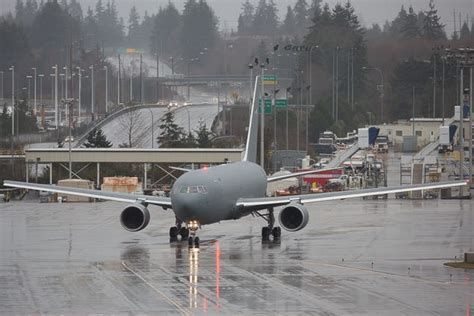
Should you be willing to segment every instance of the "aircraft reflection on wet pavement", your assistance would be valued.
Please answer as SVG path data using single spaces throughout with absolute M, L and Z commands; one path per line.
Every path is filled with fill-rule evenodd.
M 170 240 L 176 240 L 180 235 L 182 240 L 188 240 L 189 247 L 199 247 L 200 240 L 195 234 L 202 225 L 207 225 L 227 220 L 235 220 L 250 215 L 264 219 L 268 224 L 261 229 L 262 241 L 267 241 L 272 235 L 274 240 L 279 240 L 281 236 L 281 228 L 275 225 L 274 209 L 281 206 L 278 218 L 281 227 L 290 232 L 300 231 L 309 223 L 309 213 L 305 204 L 318 202 L 379 195 L 394 193 L 455 187 L 467 185 L 467 181 L 456 181 L 404 186 L 302 195 L 277 197 L 266 197 L 267 183 L 320 171 L 308 171 L 273 177 L 268 177 L 262 167 L 256 163 L 257 157 L 258 115 L 257 106 L 258 76 L 257 76 L 245 150 L 243 161 L 196 170 L 183 170 L 184 174 L 175 181 L 169 197 L 158 197 L 72 188 L 12 181 L 5 181 L 4 186 L 36 190 L 130 203 L 123 210 L 120 216 L 121 225 L 130 232 L 137 232 L 148 226 L 150 220 L 149 205 L 156 205 L 165 209 L 172 209 L 176 218 L 176 225 L 169 229 Z

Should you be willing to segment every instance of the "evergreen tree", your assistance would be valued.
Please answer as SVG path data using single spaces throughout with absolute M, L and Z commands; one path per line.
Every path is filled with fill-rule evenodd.
M 55 50 L 59 47 L 64 47 L 69 43 L 71 36 L 77 37 L 79 33 L 79 26 L 77 22 L 70 18 L 70 17 L 59 5 L 56 1 L 46 2 L 42 9 L 36 16 L 32 30 L 32 43 L 34 47 L 44 49 L 48 51 Z
M 79 21 L 82 21 L 83 17 L 83 13 L 82 8 L 78 0 L 70 0 L 69 8 L 68 11 L 70 15 L 74 18 Z
M 313 22 L 314 17 L 318 17 L 321 16 L 322 12 L 322 10 L 321 6 L 322 0 L 312 0 L 312 2 L 308 12 L 309 23 L 310 25 L 312 20 Z
M 24 9 L 24 14 L 23 21 L 24 25 L 31 26 L 37 13 L 38 9 L 38 3 L 34 0 L 26 0 L 25 6 Z
M 408 14 L 407 13 L 403 4 L 397 16 L 392 22 L 391 24 L 389 34 L 390 32 L 390 36 L 400 39 L 403 37 L 403 28 L 405 24 L 406 26 Z
M 212 48 L 218 37 L 217 26 L 217 19 L 214 13 L 205 0 L 199 0 L 199 3 L 194 0 L 188 0 L 185 4 L 182 16 L 182 26 L 180 40 L 181 38 L 181 47 L 187 60 L 193 58 L 206 48 Z
M 239 16 L 238 21 L 238 33 L 241 35 L 247 35 L 252 34 L 253 30 L 252 30 L 254 18 L 254 14 L 255 8 L 250 2 L 251 1 L 247 0 L 246 1 L 242 6 L 242 11 Z
M 94 128 L 88 135 L 87 138 L 87 142 L 83 144 L 85 148 L 110 148 L 112 147 L 112 143 L 108 141 L 106 137 L 101 129 Z
M 275 4 L 273 0 L 269 0 L 268 5 L 266 0 L 260 0 L 255 12 L 253 24 L 253 33 L 257 35 L 274 35 L 278 27 L 278 22 L 277 9 Z
M 162 148 L 176 148 L 181 146 L 184 135 L 183 131 L 174 121 L 174 111 L 168 111 L 161 119 L 161 124 L 160 126 L 161 132 L 157 139 L 158 142 Z
M 139 38 L 140 30 L 140 17 L 137 11 L 135 6 L 134 5 L 131 9 L 129 16 L 128 37 L 128 41 L 131 47 L 136 47 L 138 36 Z
M 468 26 L 467 22 L 464 22 L 461 28 L 460 33 L 460 39 L 463 40 L 469 40 L 471 37 L 470 31 Z
M 284 34 L 292 36 L 296 34 L 296 29 L 295 16 L 291 7 L 292 6 L 287 6 L 287 12 L 282 26 L 282 30 Z
M 441 40 L 446 38 L 446 35 L 444 31 L 444 25 L 440 23 L 440 18 L 437 14 L 437 9 L 435 9 L 435 5 L 433 1 L 434 0 L 430 0 L 429 5 L 429 10 L 425 12 L 425 18 L 423 26 L 423 37 L 433 40 Z
M 411 6 L 410 5 L 408 14 L 405 19 L 405 23 L 403 24 L 401 29 L 402 37 L 405 39 L 414 39 L 419 37 L 420 35 L 420 30 L 418 26 L 418 20 L 417 15 L 414 11 L 413 7 Z
M 24 5 L 22 0 L 16 0 L 15 11 L 15 13 L 16 21 L 21 24 L 24 24 L 25 16 L 25 10 Z
M 308 17 L 308 5 L 306 1 L 307 0 L 297 0 L 294 7 L 293 12 L 294 10 L 295 21 L 297 32 L 301 34 L 306 34 L 307 31 L 309 18 Z
M 16 23 L 12 20 L 9 21 L 0 19 L 0 69 L 8 69 L 12 65 L 16 65 L 27 59 L 30 59 L 30 50 L 24 27 L 20 24 Z M 5 75 L 4 79 L 6 79 Z
M 154 18 L 154 24 L 152 32 L 152 44 L 151 50 L 155 52 L 171 54 L 175 53 L 177 51 L 178 33 L 181 27 L 181 15 L 173 4 L 170 1 L 167 6 L 163 9 L 160 7 L 158 14 Z
M 212 132 L 207 128 L 206 124 L 201 121 L 200 120 L 198 130 L 194 131 L 196 132 L 196 142 L 198 147 L 201 148 L 211 148 L 212 146 L 211 138 L 214 136 Z

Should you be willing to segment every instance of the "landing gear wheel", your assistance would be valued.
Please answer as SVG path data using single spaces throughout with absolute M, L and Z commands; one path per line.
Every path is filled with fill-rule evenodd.
M 200 241 L 199 237 L 195 237 L 194 240 L 194 244 L 195 248 L 199 248 L 199 245 Z
M 188 229 L 185 227 L 181 227 L 179 231 L 179 235 L 181 235 L 182 240 L 186 240 L 189 236 L 189 229 Z
M 273 238 L 276 239 L 280 239 L 281 235 L 281 228 L 279 227 L 274 227 L 272 231 Z
M 176 239 L 178 234 L 178 228 L 174 226 L 172 227 L 170 227 L 169 234 L 170 238 L 172 239 Z
M 272 230 L 268 227 L 262 227 L 262 240 L 267 241 L 269 238 L 271 231 Z
M 188 239 L 188 246 L 191 248 L 193 246 L 194 242 L 193 236 L 192 238 L 191 235 Z

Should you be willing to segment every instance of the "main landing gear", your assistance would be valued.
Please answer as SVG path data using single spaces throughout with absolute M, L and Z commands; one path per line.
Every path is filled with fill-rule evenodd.
M 268 225 L 264 227 L 262 227 L 262 241 L 267 243 L 270 239 L 270 234 L 273 238 L 273 241 L 278 242 L 276 241 L 280 241 L 281 235 L 281 228 L 277 226 L 275 228 L 274 223 L 275 223 L 274 210 L 273 208 L 269 208 L 267 214 L 262 214 L 258 212 L 254 212 L 261 217 L 267 221 Z

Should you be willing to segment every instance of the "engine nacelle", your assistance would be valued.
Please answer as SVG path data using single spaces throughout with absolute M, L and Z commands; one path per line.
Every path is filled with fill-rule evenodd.
M 279 214 L 279 223 L 285 230 L 293 232 L 298 231 L 304 228 L 307 224 L 309 220 L 309 214 L 307 210 L 303 205 L 296 203 L 291 203 L 286 207 L 281 210 Z
M 150 218 L 150 214 L 147 208 L 141 204 L 135 203 L 137 204 L 132 204 L 127 206 L 122 212 L 120 216 L 120 220 L 122 227 L 128 231 L 133 232 L 137 232 L 145 228 L 149 224 Z

